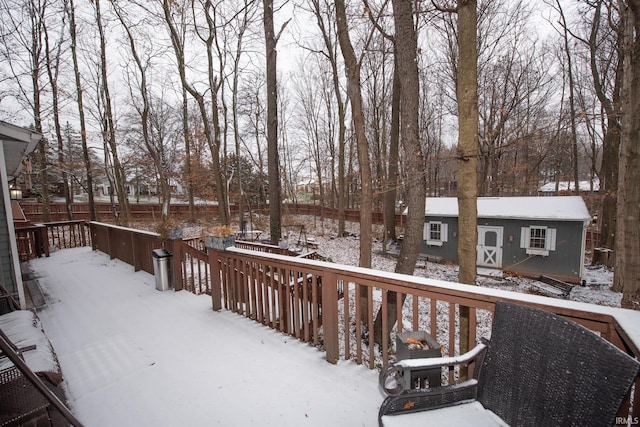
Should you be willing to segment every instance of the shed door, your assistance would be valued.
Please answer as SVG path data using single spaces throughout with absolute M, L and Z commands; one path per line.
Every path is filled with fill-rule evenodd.
M 502 268 L 503 227 L 482 226 L 478 226 L 477 265 L 483 267 Z

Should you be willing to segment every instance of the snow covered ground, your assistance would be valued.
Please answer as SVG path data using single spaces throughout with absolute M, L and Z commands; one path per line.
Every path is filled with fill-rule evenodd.
M 33 260 L 31 264 L 48 303 L 38 314 L 60 362 L 70 407 L 76 416 L 87 426 L 248 426 L 377 426 L 377 411 L 383 399 L 377 383 L 377 373 L 351 362 L 340 362 L 335 366 L 328 363 L 317 349 L 230 312 L 212 312 L 210 298 L 183 292 L 157 292 L 153 275 L 143 272 L 133 273 L 132 267 L 88 247 L 55 251 L 50 257 Z

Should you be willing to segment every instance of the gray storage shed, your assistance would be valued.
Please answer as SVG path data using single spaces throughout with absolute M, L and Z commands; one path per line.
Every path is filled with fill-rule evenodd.
M 555 197 L 481 197 L 477 199 L 478 223 L 477 266 L 500 269 L 533 277 L 544 275 L 577 284 L 583 277 L 586 230 L 592 218 L 582 198 L 578 196 L 559 196 Z M 458 262 L 458 207 L 457 198 L 426 198 L 425 222 L 421 252 L 439 259 Z

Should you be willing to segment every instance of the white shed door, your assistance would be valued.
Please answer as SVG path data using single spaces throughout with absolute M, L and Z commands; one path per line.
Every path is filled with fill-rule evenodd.
M 483 226 L 478 226 L 477 265 L 482 267 L 501 268 L 502 266 L 503 231 L 503 227 Z

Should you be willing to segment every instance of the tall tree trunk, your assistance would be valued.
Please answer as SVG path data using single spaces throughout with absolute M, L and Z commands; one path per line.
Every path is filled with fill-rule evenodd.
M 162 156 L 162 147 L 155 144 L 151 137 L 149 129 L 150 113 L 150 107 L 149 90 L 147 82 L 147 74 L 148 64 L 143 63 L 138 51 L 135 40 L 129 25 L 124 18 L 121 10 L 117 4 L 113 4 L 116 15 L 127 35 L 131 52 L 133 58 L 139 73 L 139 85 L 138 90 L 143 104 L 135 107 L 139 115 L 142 131 L 143 142 L 146 149 L 153 162 L 157 173 L 161 191 L 162 201 L 162 207 L 161 218 L 163 223 L 167 221 L 169 217 L 169 209 L 171 197 L 171 192 L 169 179 Z M 157 144 L 162 144 L 162 141 L 158 141 Z
M 185 163 L 184 167 L 186 179 L 187 195 L 189 210 L 189 220 L 194 222 L 195 218 L 194 184 L 195 177 L 193 175 L 192 167 L 191 148 L 191 136 L 189 126 L 188 113 L 188 101 L 187 92 L 183 85 L 182 90 L 182 131 L 184 140 L 185 152 Z
M 617 56 L 615 64 L 615 76 L 612 94 L 608 96 L 604 87 L 597 61 L 598 39 L 602 17 L 602 0 L 598 0 L 594 5 L 594 15 L 589 39 L 590 65 L 592 77 L 596 94 L 605 112 L 607 120 L 606 132 L 603 138 L 600 176 L 600 191 L 604 196 L 601 202 L 601 207 L 598 220 L 600 232 L 598 246 L 603 248 L 614 249 L 617 211 L 618 163 L 621 130 L 620 117 L 620 95 L 624 72 L 623 63 L 623 51 L 624 29 L 620 26 L 616 29 L 617 39 Z M 601 263 L 606 260 L 601 259 L 602 252 L 593 253 L 593 263 Z M 609 267 L 614 267 L 611 263 L 615 261 L 615 257 L 607 257 L 606 261 Z
M 25 6 L 25 9 L 29 15 L 31 35 L 29 50 L 30 55 L 31 81 L 33 90 L 32 99 L 32 105 L 34 121 L 34 127 L 36 132 L 43 134 L 42 121 L 41 87 L 40 86 L 39 75 L 41 71 L 42 36 L 44 24 L 45 6 L 30 0 Z M 42 138 L 38 144 L 36 155 L 39 168 L 40 181 L 41 185 L 41 197 L 43 217 L 43 222 L 51 222 L 51 213 L 49 195 L 48 168 L 47 155 L 48 147 L 48 142 L 46 138 Z
M 620 149 L 618 196 L 618 215 L 623 220 L 617 221 L 616 259 L 615 263 L 614 282 L 623 292 L 622 307 L 640 310 L 640 184 L 640 115 L 640 40 L 637 35 L 640 34 L 640 0 L 627 0 L 627 8 L 621 1 L 621 10 L 625 29 L 624 46 L 624 67 L 622 133 Z
M 458 193 L 458 228 L 459 232 L 458 245 L 459 271 L 459 282 L 467 284 L 475 284 L 476 279 L 477 243 L 477 176 L 478 130 L 479 118 L 478 114 L 477 53 L 477 5 L 476 0 L 458 0 L 458 36 L 459 68 L 457 86 L 458 118 L 459 122 L 458 151 L 459 178 Z M 460 354 L 466 352 L 474 344 L 469 342 L 469 308 L 460 305 Z M 461 377 L 465 378 L 467 374 L 466 369 L 461 369 Z
M 417 36 L 414 25 L 411 0 L 393 0 L 393 4 L 395 31 L 395 55 L 398 80 L 400 81 L 400 121 L 402 142 L 406 155 L 406 175 L 412 179 L 406 189 L 406 204 L 408 209 L 407 220 L 405 227 L 405 235 L 396 266 L 395 271 L 399 273 L 413 275 L 420 246 L 422 241 L 425 211 L 426 184 L 424 170 L 424 160 L 421 145 L 419 139 L 419 103 L 420 83 L 417 62 Z M 381 342 L 381 333 L 389 334 L 396 322 L 397 316 L 397 304 L 402 305 L 406 297 L 404 294 L 398 303 L 396 292 L 388 292 L 387 301 L 387 330 L 382 332 L 382 309 L 378 313 L 374 327 L 376 342 Z
M 68 11 L 70 20 L 69 25 L 70 29 L 71 49 L 73 63 L 76 91 L 76 100 L 78 105 L 78 109 L 80 125 L 80 133 L 84 164 L 87 178 L 87 189 L 90 221 L 97 221 L 98 217 L 96 212 L 93 188 L 93 170 L 88 148 L 86 125 L 83 100 L 83 92 L 77 54 L 77 29 L 75 19 L 75 11 L 74 0 L 69 0 L 69 9 Z
M 573 72 L 572 56 L 569 45 L 569 40 L 567 24 L 563 10 L 558 0 L 556 0 L 557 5 L 560 12 L 562 22 L 565 53 L 567 60 L 567 64 L 569 91 L 570 122 L 571 126 L 572 150 L 572 169 L 575 186 L 574 193 L 579 196 L 579 176 L 578 145 L 576 125 L 575 98 L 575 88 Z
M 347 189 L 345 171 L 346 141 L 346 112 L 345 103 L 342 96 L 340 80 L 338 72 L 338 67 L 336 46 L 332 40 L 330 33 L 323 19 L 319 0 L 312 0 L 313 10 L 323 37 L 324 44 L 327 49 L 327 55 L 331 64 L 334 93 L 338 109 L 338 181 L 337 196 L 338 218 L 338 236 L 344 235 L 345 229 L 346 210 L 347 202 Z M 326 4 L 328 10 L 330 5 Z
M 396 240 L 395 214 L 395 206 L 397 194 L 398 178 L 399 144 L 400 136 L 400 78 L 397 64 L 394 68 L 392 95 L 392 105 L 390 129 L 390 139 L 387 180 L 386 186 L 384 208 L 384 233 L 385 245 L 390 241 Z M 398 59 L 396 54 L 396 64 Z
M 368 144 L 366 134 L 360 77 L 360 67 L 350 40 L 346 18 L 345 4 L 344 0 L 335 1 L 338 37 L 346 68 L 348 92 L 351 103 L 352 117 L 354 126 L 360 174 L 361 187 L 360 214 L 360 255 L 359 266 L 364 267 L 371 267 L 372 253 L 371 249 L 372 233 L 372 206 L 373 196 Z
M 417 36 L 415 30 L 412 11 L 411 0 L 393 0 L 394 17 L 396 36 L 396 63 L 400 85 L 401 112 L 400 119 L 402 142 L 406 156 L 405 174 L 412 179 L 406 190 L 405 202 L 408 209 L 407 220 L 405 227 L 405 234 L 395 271 L 404 274 L 413 274 L 423 234 L 425 211 L 426 183 L 424 169 L 424 160 L 419 137 L 419 103 L 420 83 L 417 62 Z
M 62 179 L 62 190 L 65 200 L 65 204 L 68 220 L 73 220 L 73 216 L 71 195 L 69 185 L 69 175 L 66 166 L 64 148 L 64 142 L 62 132 L 62 127 L 60 121 L 59 94 L 58 80 L 60 53 L 62 43 L 64 39 L 62 36 L 58 42 L 56 53 L 52 52 L 49 40 L 49 32 L 46 24 L 43 28 L 45 53 L 46 68 L 51 91 L 52 103 L 52 111 L 55 133 L 58 149 L 58 165 Z
M 336 11 L 337 35 L 345 63 L 347 79 L 347 91 L 351 104 L 352 120 L 354 126 L 358 159 L 360 171 L 361 194 L 360 205 L 360 235 L 359 266 L 371 268 L 372 256 L 371 244 L 372 240 L 372 204 L 373 198 L 371 176 L 371 170 L 365 126 L 360 77 L 360 67 L 350 40 L 344 0 L 335 1 Z M 368 305 L 369 298 L 366 287 L 361 287 L 358 297 L 361 309 L 361 315 L 360 319 L 366 326 L 370 316 Z
M 263 19 L 266 47 L 266 75 L 267 97 L 267 120 L 268 162 L 269 201 L 270 235 L 271 243 L 276 245 L 281 237 L 281 188 L 279 158 L 278 141 L 277 83 L 277 65 L 276 38 L 274 29 L 273 0 L 263 0 L 264 20 Z
M 238 208 L 238 224 L 242 227 L 244 223 L 244 209 L 245 211 L 243 196 L 243 176 L 241 166 L 240 140 L 241 138 L 239 126 L 238 111 L 238 104 L 239 80 L 241 71 L 240 66 L 240 61 L 243 48 L 243 42 L 245 31 L 247 30 L 253 14 L 252 9 L 250 6 L 251 1 L 245 0 L 244 5 L 242 23 L 238 30 L 235 55 L 233 62 L 232 99 L 232 123 L 234 131 L 234 143 L 236 154 L 236 168 L 238 188 L 238 194 L 237 198 Z
M 109 87 L 108 82 L 108 75 L 106 55 L 106 40 L 102 20 L 100 5 L 100 0 L 95 0 L 94 2 L 96 17 L 100 41 L 100 67 L 102 83 L 102 91 L 104 95 L 104 113 L 105 125 L 103 130 L 106 134 L 105 139 L 111 154 L 115 188 L 118 204 L 120 209 L 118 217 L 119 224 L 128 226 L 130 218 L 129 205 L 125 187 L 125 176 L 119 160 L 115 134 L 115 128 Z

